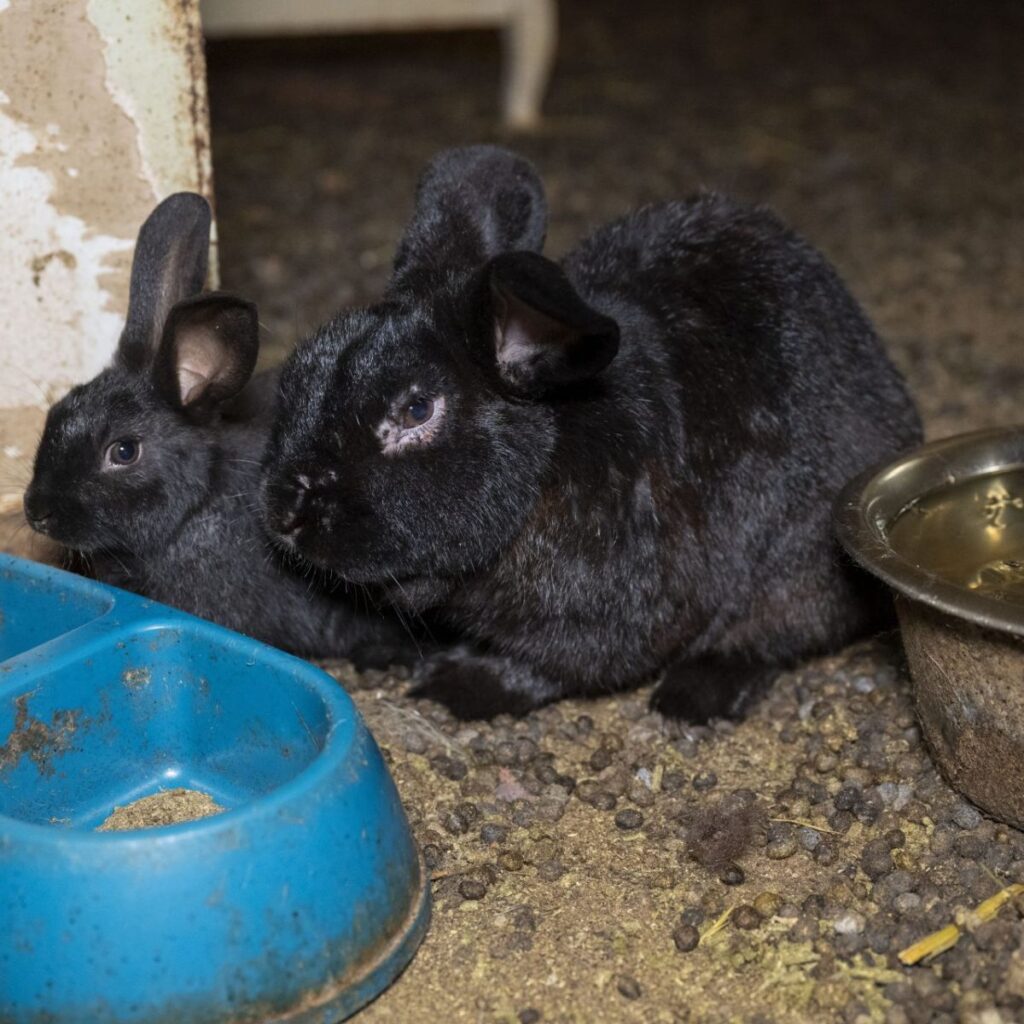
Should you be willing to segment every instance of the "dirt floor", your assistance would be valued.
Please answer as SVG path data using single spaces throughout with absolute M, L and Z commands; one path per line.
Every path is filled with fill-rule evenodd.
M 511 138 L 496 127 L 499 45 L 487 34 L 215 45 L 208 51 L 223 284 L 259 301 L 271 360 L 334 309 L 379 295 L 421 164 L 440 146 L 471 141 L 508 141 L 535 160 L 547 183 L 552 215 L 549 252 L 562 252 L 589 227 L 641 203 L 709 187 L 772 205 L 829 254 L 876 321 L 919 399 L 930 437 L 1017 420 L 1024 381 L 1024 62 L 1024 8 L 1018 2 L 776 2 L 563 0 L 561 50 L 542 129 Z M 385 751 L 434 877 L 435 917 L 422 951 L 400 981 L 358 1018 L 370 1022 L 846 1022 L 1006 1024 L 1024 1019 L 1024 921 L 1012 903 L 987 924 L 968 918 L 959 944 L 926 966 L 902 967 L 895 953 L 1024 875 L 1024 835 L 985 818 L 945 787 L 920 740 L 898 642 L 888 636 L 781 677 L 771 696 L 742 725 L 690 730 L 646 712 L 646 693 L 552 706 L 524 719 L 461 725 L 437 707 L 405 698 L 403 678 L 331 669 L 351 691 Z M 4 446 L 21 451 L 32 444 L 5 427 Z

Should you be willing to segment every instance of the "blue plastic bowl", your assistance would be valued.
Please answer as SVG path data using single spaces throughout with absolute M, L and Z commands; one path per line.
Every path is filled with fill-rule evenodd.
M 189 1024 L 338 1021 L 386 988 L 411 958 L 427 927 L 429 904 L 425 875 L 394 785 L 373 740 L 346 694 L 331 678 L 305 662 L 193 617 L 48 567 L 0 555 L 0 1020 L 7 1024 Z M 168 827 L 122 832 L 94 831 L 114 808 L 166 788 L 202 789 L 228 810 L 221 815 Z

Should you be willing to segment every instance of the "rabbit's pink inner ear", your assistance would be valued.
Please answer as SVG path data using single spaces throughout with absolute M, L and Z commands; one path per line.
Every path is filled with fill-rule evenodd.
M 209 329 L 205 325 L 197 328 L 183 330 L 177 340 L 177 375 L 180 405 L 187 406 L 199 400 L 213 381 L 218 380 L 233 369 L 233 364 L 215 338 L 210 337 Z
M 218 404 L 236 395 L 251 377 L 258 355 L 258 324 L 255 307 L 251 304 L 221 293 L 212 293 L 178 303 L 170 313 L 154 369 L 154 383 L 168 402 L 192 413 L 205 414 Z
M 527 391 L 541 391 L 583 381 L 601 372 L 613 359 L 618 349 L 619 329 L 616 321 L 590 307 L 580 296 L 559 266 L 535 252 L 506 253 L 491 261 L 487 274 L 490 291 L 490 314 L 493 319 L 495 357 L 499 371 L 505 380 L 515 388 Z
M 494 327 L 497 362 L 503 373 L 517 377 L 517 368 L 527 369 L 546 352 L 553 352 L 570 346 L 580 339 L 580 331 L 532 307 L 513 293 L 496 284 L 492 288 L 495 318 Z

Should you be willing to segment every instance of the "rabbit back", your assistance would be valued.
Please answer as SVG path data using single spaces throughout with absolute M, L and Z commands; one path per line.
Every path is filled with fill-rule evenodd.
M 824 257 L 767 211 L 709 195 L 690 201 L 649 207 L 599 230 L 565 258 L 564 270 L 584 301 L 621 325 L 620 352 L 598 385 L 579 398 L 554 403 L 557 441 L 548 478 L 530 521 L 495 567 L 453 595 L 450 611 L 458 623 L 483 634 L 505 654 L 525 658 L 575 688 L 593 691 L 654 673 L 674 653 L 693 658 L 714 650 L 777 664 L 844 644 L 880 621 L 881 595 L 842 560 L 831 531 L 832 500 L 849 477 L 920 441 L 921 428 L 914 404 L 867 318 Z

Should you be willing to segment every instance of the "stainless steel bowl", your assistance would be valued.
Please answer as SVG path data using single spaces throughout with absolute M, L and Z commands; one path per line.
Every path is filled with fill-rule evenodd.
M 859 476 L 840 494 L 835 511 L 838 538 L 854 559 L 893 588 L 921 724 L 938 765 L 955 788 L 990 813 L 1018 827 L 1024 827 L 1024 426 L 970 433 L 927 444 L 882 469 Z

